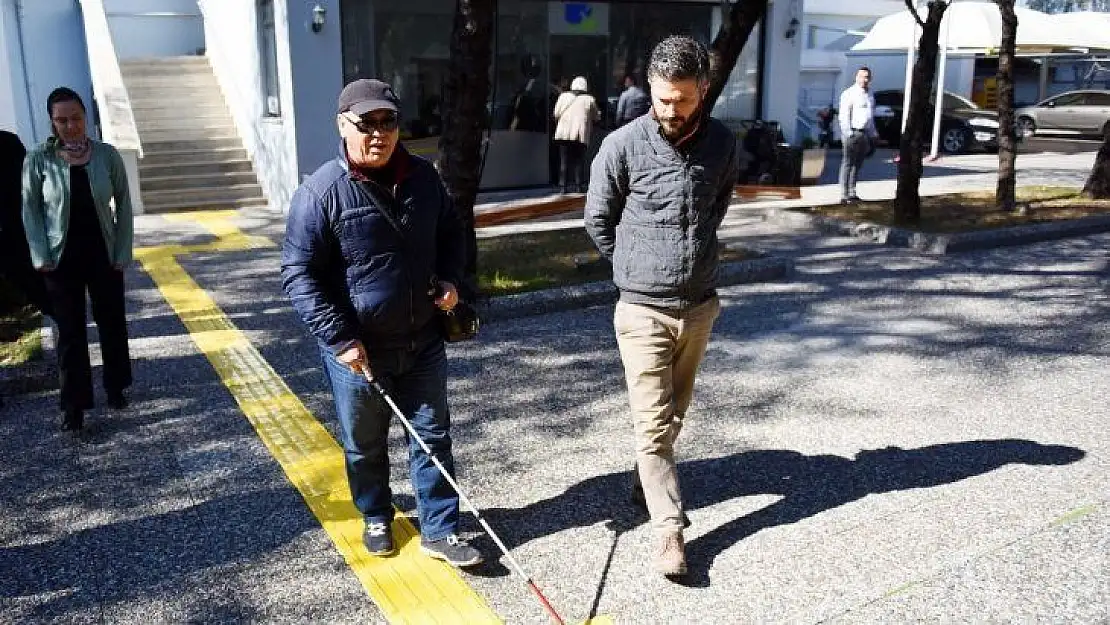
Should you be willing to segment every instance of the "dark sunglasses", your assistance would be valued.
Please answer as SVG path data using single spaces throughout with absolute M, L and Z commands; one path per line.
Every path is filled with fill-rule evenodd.
M 392 132 L 398 129 L 399 125 L 399 117 L 395 114 L 390 114 L 376 119 L 370 118 L 359 118 L 345 117 L 360 133 L 369 134 L 376 130 L 385 133 Z

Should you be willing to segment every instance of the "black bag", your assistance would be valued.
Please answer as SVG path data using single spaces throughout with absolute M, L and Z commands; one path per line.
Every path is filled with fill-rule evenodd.
M 459 297 L 455 307 L 448 311 L 437 308 L 442 338 L 447 342 L 458 342 L 474 339 L 481 324 L 476 309 Z M 405 235 L 399 224 L 394 217 L 388 210 L 379 208 L 379 211 L 386 220 L 404 240 Z M 439 286 L 438 278 L 432 277 L 428 296 L 434 297 L 438 296 Z M 355 184 L 372 205 L 371 192 L 365 188 L 364 183 L 359 182 Z
M 440 310 L 440 318 L 444 340 L 451 343 L 474 339 L 478 333 L 480 322 L 477 312 L 471 305 L 460 299 L 454 308 L 449 311 Z

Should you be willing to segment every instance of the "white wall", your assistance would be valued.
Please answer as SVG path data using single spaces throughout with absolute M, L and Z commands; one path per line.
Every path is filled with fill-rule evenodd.
M 300 181 L 297 157 L 297 141 L 288 30 L 281 27 L 286 21 L 287 0 L 274 1 L 279 80 L 281 84 L 281 116 L 276 118 L 265 117 L 263 103 L 255 4 L 255 0 L 198 0 L 203 15 L 207 54 L 265 193 L 272 210 L 287 211 L 290 198 Z M 304 3 L 294 2 L 295 7 L 301 8 Z
M 825 70 L 817 71 L 802 71 L 800 78 L 798 104 L 798 108 L 806 111 L 811 115 L 818 110 L 835 103 L 842 89 L 841 84 L 841 74 L 840 70 L 831 71 Z
M 83 27 L 78 7 L 78 0 L 3 0 L 4 20 L 0 47 L 7 52 L 9 98 L 14 104 L 14 124 L 21 139 L 28 147 L 43 141 L 50 135 L 50 122 L 45 106 L 47 96 L 55 87 L 66 86 L 76 91 L 92 111 L 92 90 Z M 21 24 L 27 77 L 23 73 L 20 55 L 19 28 Z
M 20 68 L 21 56 L 15 29 L 15 0 L 0 0 L 0 129 L 16 132 L 25 143 L 30 140 L 26 109 L 27 105 L 23 87 L 23 76 Z M 26 132 L 20 132 L 26 128 Z
M 801 31 L 803 38 L 803 47 L 819 49 L 849 34 L 843 31 L 858 31 L 875 21 L 876 17 L 868 16 L 833 15 L 806 13 Z M 812 38 L 810 34 L 810 26 L 814 26 Z
M 801 54 L 804 43 L 804 33 L 799 25 L 796 35 L 790 39 L 786 39 L 784 34 L 792 17 L 802 21 L 801 0 L 776 0 L 768 8 L 766 66 L 764 71 L 763 118 L 780 122 L 785 139 L 789 142 L 795 141 L 800 75 Z
M 313 33 L 310 27 L 312 2 L 289 2 L 287 39 L 288 51 L 283 62 L 291 60 L 291 73 L 296 89 L 291 102 L 297 118 L 296 137 L 297 161 L 300 175 L 310 174 L 326 161 L 337 157 L 339 137 L 335 122 L 337 98 L 343 87 L 343 71 L 340 0 L 318 0 L 326 10 L 326 22 L 320 33 Z M 278 19 L 279 26 L 287 20 Z
M 196 0 L 104 0 L 105 7 L 117 54 L 121 59 L 183 55 L 192 55 L 205 47 L 204 28 Z

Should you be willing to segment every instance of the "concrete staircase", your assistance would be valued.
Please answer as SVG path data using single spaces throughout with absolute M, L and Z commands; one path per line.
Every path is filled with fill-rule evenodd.
M 124 82 L 129 94 L 143 152 L 139 165 L 144 210 L 149 213 L 195 210 L 265 207 L 267 202 L 206 57 L 185 56 L 128 60 L 120 62 Z

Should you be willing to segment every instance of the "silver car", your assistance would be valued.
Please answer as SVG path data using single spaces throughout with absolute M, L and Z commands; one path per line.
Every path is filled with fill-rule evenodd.
M 1016 113 L 1019 132 L 1022 136 L 1028 137 L 1042 133 L 1060 133 L 1090 135 L 1102 135 L 1110 126 L 1110 91 L 1083 90 L 1067 92 L 1047 99 L 1033 106 L 1018 109 Z

